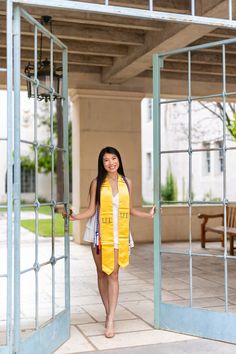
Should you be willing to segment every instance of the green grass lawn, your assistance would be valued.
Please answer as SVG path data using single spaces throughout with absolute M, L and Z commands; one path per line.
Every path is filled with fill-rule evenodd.
M 51 207 L 49 206 L 41 206 L 39 209 L 39 214 L 42 214 L 51 215 Z M 32 212 L 36 209 L 33 207 L 25 207 L 27 208 L 21 207 L 21 210 L 22 212 L 27 211 L 32 211 Z
M 39 209 L 39 213 L 41 214 L 45 214 L 50 215 L 51 213 L 51 207 L 49 206 L 41 206 Z M 22 212 L 27 211 L 33 211 L 36 209 L 33 207 L 21 207 L 21 210 Z M 7 212 L 7 207 L 3 208 L 1 208 L 0 211 L 3 212 Z
M 51 219 L 39 219 L 39 235 L 42 236 L 46 237 L 50 237 L 52 233 L 52 223 Z M 60 214 L 55 213 L 54 231 L 55 237 L 59 237 L 64 235 L 64 220 Z M 35 220 L 21 220 L 21 226 L 34 233 L 35 233 Z M 44 214 L 51 215 L 51 208 L 47 206 L 43 206 L 39 208 L 39 212 L 40 214 Z M 72 233 L 72 225 L 70 222 L 70 236 Z M 34 211 L 33 207 L 31 210 Z M 24 210 L 23 208 L 22 211 Z

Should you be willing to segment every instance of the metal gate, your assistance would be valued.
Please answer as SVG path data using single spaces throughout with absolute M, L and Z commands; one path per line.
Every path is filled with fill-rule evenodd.
M 7 70 L 2 67 L 1 71 L 7 71 L 8 104 L 7 123 L 7 137 L 0 139 L 7 143 L 8 170 L 7 176 L 7 236 L 4 245 L 5 255 L 7 252 L 6 267 L 0 270 L 0 279 L 5 281 L 5 293 L 1 288 L 1 308 L 6 301 L 6 310 L 1 321 L 1 332 L 6 334 L 1 338 L 0 349 L 0 354 L 33 354 L 50 354 L 70 337 L 70 292 L 69 269 L 69 230 L 68 219 L 65 220 L 64 229 L 63 247 L 57 248 L 55 236 L 55 209 L 60 205 L 68 211 L 69 201 L 69 180 L 68 143 L 68 78 L 67 47 L 51 33 L 24 10 L 17 5 L 12 8 L 12 1 L 7 1 Z M 28 204 L 21 200 L 21 151 L 23 143 L 31 148 L 34 156 L 35 188 L 33 204 Z M 21 135 L 21 87 L 28 80 L 33 88 L 34 109 L 33 118 L 34 126 L 32 139 L 26 140 Z M 29 77 L 22 72 L 21 27 L 22 22 L 32 27 L 34 57 L 33 61 L 34 71 L 34 77 Z M 43 203 L 39 201 L 39 149 L 43 147 L 51 158 L 50 187 L 50 194 L 47 201 Z M 41 142 L 38 133 L 38 106 L 37 95 L 40 88 L 49 94 L 48 105 L 48 113 L 50 121 L 49 145 Z M 22 254 L 21 219 L 21 211 L 25 208 L 31 208 L 34 213 L 35 234 L 33 236 L 33 246 L 29 251 L 29 258 Z M 49 42 L 50 77 L 46 84 L 41 82 L 41 78 L 37 76 L 39 39 L 41 33 Z M 51 234 L 47 252 L 42 256 L 39 234 L 39 216 L 41 207 L 46 207 L 50 210 Z M 63 200 L 56 200 L 55 191 L 55 160 L 58 154 L 62 155 L 64 170 L 64 195 Z M 56 115 L 54 99 L 60 99 L 62 103 L 63 119 L 63 144 L 59 146 L 55 137 L 54 116 Z M 53 66 L 55 49 L 60 52 L 62 69 L 62 83 L 61 92 L 57 92 L 53 78 Z M 45 301 L 42 278 L 42 273 L 46 274 L 48 280 L 47 284 L 50 295 L 47 306 L 47 312 L 43 306 Z M 28 323 L 25 322 L 25 315 L 22 311 L 23 303 L 31 309 L 28 319 Z M 59 273 L 63 275 L 63 281 L 58 285 L 56 281 Z M 24 257 L 29 259 L 27 266 Z M 2 204 L 1 209 L 6 207 Z
M 227 102 L 235 101 L 235 91 L 229 84 L 233 80 L 227 72 L 228 67 L 227 56 L 228 46 L 236 43 L 236 38 L 192 47 L 186 48 L 154 55 L 153 65 L 154 101 L 153 109 L 154 123 L 154 198 L 159 210 L 164 205 L 184 205 L 187 209 L 186 236 L 187 246 L 179 246 L 175 244 L 171 247 L 166 247 L 162 240 L 162 216 L 160 212 L 156 217 L 154 223 L 155 249 L 154 253 L 155 273 L 155 326 L 159 328 L 214 339 L 236 343 L 236 315 L 232 305 L 235 278 L 233 276 L 236 263 L 236 257 L 230 254 L 227 248 L 227 206 L 231 203 L 235 204 L 235 200 L 229 200 L 229 184 L 227 178 L 229 167 L 227 160 L 231 154 L 235 154 L 235 147 L 228 144 L 226 137 L 227 130 L 226 113 Z M 193 130 L 192 121 L 193 107 L 194 101 L 220 101 L 222 105 L 222 122 L 221 126 L 222 146 L 212 149 L 208 146 L 201 149 L 194 148 L 192 134 Z M 214 151 L 222 156 L 222 174 L 221 185 L 222 191 L 221 200 L 213 201 L 195 200 L 192 191 L 193 165 L 197 154 Z M 196 206 L 219 205 L 223 209 L 224 235 L 224 246 L 216 252 L 210 246 L 203 250 L 193 242 L 193 211 Z M 183 153 L 186 157 L 186 167 L 188 179 L 188 193 L 186 199 L 168 203 L 161 200 L 160 194 L 162 169 L 164 158 L 171 154 L 177 159 Z M 194 94 L 195 87 L 192 78 L 193 55 L 197 50 L 199 56 L 206 51 L 217 49 L 220 54 L 221 76 L 220 90 L 213 89 L 209 81 L 207 95 Z M 163 122 L 162 107 L 184 101 L 187 107 L 185 117 L 187 124 L 187 130 L 186 147 L 182 149 L 175 148 L 164 149 L 162 145 L 162 126 Z M 175 99 L 161 99 L 162 70 L 165 66 L 165 59 L 184 55 L 188 64 L 185 76 L 182 82 L 186 82 L 186 96 L 178 100 L 178 92 Z M 185 280 L 187 285 L 184 290 L 178 292 L 184 295 L 184 301 L 164 301 L 163 292 L 166 268 L 170 269 L 175 264 L 176 268 L 170 281 Z M 218 287 L 214 287 L 215 295 L 211 291 L 212 297 L 208 299 L 208 307 L 196 302 L 196 283 L 200 281 L 196 276 L 196 267 L 204 274 L 210 268 L 212 273 L 205 277 L 205 282 L 217 281 Z M 209 301 L 213 301 L 218 295 L 222 308 L 210 306 Z M 178 275 L 178 266 L 185 271 Z M 198 285 L 198 294 L 202 288 Z

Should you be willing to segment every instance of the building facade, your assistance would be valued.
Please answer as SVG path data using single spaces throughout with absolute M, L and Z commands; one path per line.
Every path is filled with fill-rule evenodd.
M 196 201 L 216 201 L 222 199 L 223 187 L 223 136 L 222 121 L 218 110 L 215 103 L 206 103 L 196 102 L 193 104 L 192 117 L 192 128 L 191 132 L 193 141 L 193 149 L 198 151 L 193 153 L 192 164 L 192 198 Z M 161 116 L 161 148 L 163 151 L 174 150 L 186 150 L 188 142 L 188 111 L 186 103 L 176 103 L 174 104 L 162 105 Z M 153 137 L 152 110 L 152 98 L 146 98 L 142 100 L 142 195 L 144 204 L 151 204 L 153 200 Z M 189 168 L 188 163 L 188 154 L 184 153 L 174 154 L 162 155 L 161 172 L 161 183 L 165 186 L 168 171 L 172 173 L 177 187 L 177 201 L 188 201 Z M 236 180 L 236 172 L 234 168 L 236 154 L 233 150 L 228 152 L 226 160 L 227 179 L 226 180 L 226 194 L 229 201 L 236 201 L 236 192 L 233 186 Z M 227 147 L 236 147 L 236 143 L 231 135 L 226 130 L 227 142 Z M 229 111 L 228 115 L 233 117 L 233 113 Z
M 22 201 L 29 202 L 34 201 L 35 191 L 35 180 L 34 159 L 34 152 L 31 146 L 26 142 L 31 140 L 34 133 L 33 104 L 33 100 L 28 99 L 26 91 L 21 91 L 21 138 L 25 143 L 21 143 L 21 155 L 22 159 L 21 176 L 21 190 L 22 192 L 21 197 Z M 0 141 L 0 149 L 1 153 L 0 158 L 0 203 L 6 203 L 7 197 L 7 166 L 6 141 Z M 39 172 L 38 179 L 39 196 L 41 200 L 47 200 L 50 195 L 50 175 Z M 7 133 L 7 93 L 4 89 L 0 91 L 1 113 L 1 137 L 6 137 Z M 43 106 L 39 112 L 38 123 L 40 125 L 39 132 L 39 140 L 44 143 L 47 138 L 47 128 L 40 123 L 43 118 L 47 117 L 47 107 Z

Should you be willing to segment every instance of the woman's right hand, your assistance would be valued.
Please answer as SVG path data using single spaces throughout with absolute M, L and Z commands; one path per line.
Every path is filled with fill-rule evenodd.
M 70 221 L 74 221 L 77 220 L 76 215 L 74 214 L 72 209 L 70 209 L 69 212 L 69 219 Z M 67 213 L 66 212 L 62 212 L 62 215 L 64 219 L 67 217 Z

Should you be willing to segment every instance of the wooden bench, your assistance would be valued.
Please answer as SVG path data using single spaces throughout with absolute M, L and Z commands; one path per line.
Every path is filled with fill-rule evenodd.
M 221 245 L 224 246 L 224 214 L 222 213 L 220 214 L 211 215 L 207 214 L 200 214 L 199 213 L 198 218 L 203 219 L 201 226 L 201 248 L 205 248 L 206 241 L 207 242 L 212 242 L 216 241 L 216 239 L 212 239 L 206 238 L 206 233 L 209 231 L 213 232 L 219 235 L 220 235 L 220 237 Z M 227 212 L 226 210 L 227 220 L 227 240 L 229 240 L 230 244 L 230 255 L 234 255 L 234 250 L 236 247 L 234 247 L 234 238 L 236 238 L 236 206 L 227 206 Z M 221 218 L 221 222 L 219 226 L 211 226 L 207 225 L 209 219 L 213 219 L 214 218 Z

